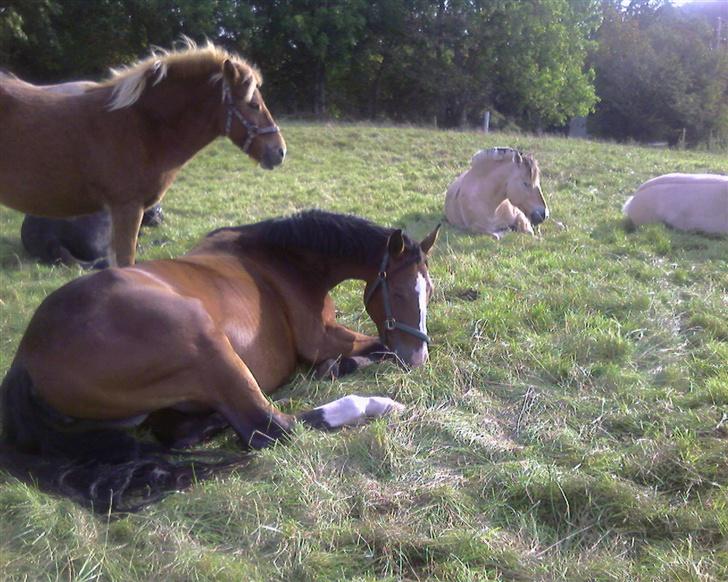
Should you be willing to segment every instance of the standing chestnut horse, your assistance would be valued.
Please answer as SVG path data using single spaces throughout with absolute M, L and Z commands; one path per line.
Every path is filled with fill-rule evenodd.
M 340 376 L 392 354 L 408 366 L 421 366 L 429 356 L 425 314 L 432 289 L 426 258 L 437 237 L 437 228 L 418 245 L 397 230 L 380 227 L 359 218 L 310 210 L 296 216 L 214 231 L 192 251 L 178 259 L 149 261 L 127 268 L 106 270 L 77 279 L 52 293 L 35 312 L 2 385 L 4 445 L 0 448 L 0 466 L 19 474 L 26 471 L 47 484 L 101 508 L 123 505 L 121 499 L 130 482 L 152 490 L 166 486 L 191 470 L 170 468 L 140 454 L 137 443 L 121 430 L 144 423 L 167 447 L 188 447 L 230 424 L 249 448 L 261 448 L 289 432 L 296 420 L 317 428 L 337 428 L 403 408 L 390 398 L 349 396 L 295 416 L 279 412 L 267 397 L 289 378 L 301 361 L 317 366 L 321 375 Z M 379 338 L 352 331 L 337 323 L 329 290 L 348 278 L 365 280 L 365 307 L 379 330 Z
M 481 150 L 472 157 L 471 168 L 459 176 L 448 188 L 445 201 L 445 213 L 448 221 L 452 224 L 473 232 L 489 234 L 498 240 L 509 229 L 534 235 L 533 227 L 548 219 L 549 213 L 540 187 L 540 172 L 536 159 L 511 148 L 493 148 L 486 150 Z
M 279 165 L 285 157 L 285 143 L 259 92 L 261 77 L 257 71 L 241 58 L 211 44 L 199 49 L 189 38 L 182 50 L 156 53 L 129 68 L 113 71 L 110 80 L 100 83 L 78 82 L 40 88 L 0 72 L 0 202 L 31 215 L 61 218 L 109 209 L 112 221 L 111 263 L 122 266 L 134 264 L 137 236 L 144 210 L 160 200 L 183 165 L 218 136 L 225 135 L 267 170 Z

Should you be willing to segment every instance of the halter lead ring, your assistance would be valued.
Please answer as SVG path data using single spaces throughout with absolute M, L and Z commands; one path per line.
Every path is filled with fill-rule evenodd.
M 226 107 L 225 135 L 229 137 L 232 124 L 233 114 L 246 130 L 246 139 L 242 147 L 243 152 L 247 153 L 254 139 L 259 135 L 278 133 L 280 130 L 278 126 L 274 124 L 264 128 L 260 128 L 246 119 L 234 105 L 231 91 L 227 81 L 223 80 L 223 101 Z
M 376 280 L 367 292 L 364 301 L 365 306 L 369 303 L 377 289 L 381 287 L 385 316 L 384 328 L 388 331 L 392 331 L 396 329 L 413 336 L 428 344 L 430 343 L 430 339 L 428 335 L 416 328 L 400 322 L 396 320 L 393 316 L 389 294 L 387 268 L 389 260 L 389 253 L 385 251 Z

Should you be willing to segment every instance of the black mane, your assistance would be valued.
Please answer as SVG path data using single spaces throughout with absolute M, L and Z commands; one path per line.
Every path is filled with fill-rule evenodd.
M 208 237 L 220 231 L 237 231 L 241 233 L 241 242 L 250 240 L 246 234 L 254 234 L 256 240 L 269 247 L 287 250 L 309 251 L 331 257 L 349 258 L 353 261 L 366 264 L 377 264 L 381 259 L 386 248 L 387 239 L 395 229 L 380 226 L 360 217 L 313 209 L 300 212 L 288 217 L 279 217 L 240 227 L 224 228 L 211 232 Z M 410 238 L 403 234 L 407 251 L 413 251 L 418 247 Z

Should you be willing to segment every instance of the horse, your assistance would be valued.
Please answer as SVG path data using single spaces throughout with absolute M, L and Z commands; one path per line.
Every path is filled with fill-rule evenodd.
M 0 74 L 0 203 L 30 215 L 58 218 L 88 214 L 106 209 L 110 212 L 112 228 L 109 262 L 121 266 L 134 264 L 136 241 L 144 209 L 159 202 L 183 165 L 218 136 L 226 135 L 264 169 L 272 169 L 284 161 L 286 145 L 260 93 L 261 74 L 242 58 L 208 42 L 201 48 L 188 38 L 180 49 L 169 51 L 155 50 L 149 57 L 123 69 L 112 70 L 110 78 L 100 83 L 85 81 L 40 88 L 8 74 Z
M 77 264 L 84 268 L 104 268 L 108 265 L 107 258 L 111 232 L 111 220 L 108 212 L 104 210 L 99 212 L 84 216 L 61 219 L 46 218 L 26 215 L 21 227 L 21 239 L 23 246 L 29 254 L 44 263 L 60 263 L 68 265 Z M 141 225 L 155 227 L 161 225 L 164 216 L 161 205 L 157 204 L 144 211 Z
M 644 182 L 622 207 L 630 228 L 649 223 L 662 223 L 679 230 L 699 232 L 718 235 L 728 234 L 728 176 L 712 174 L 690 174 L 674 173 L 659 176 Z
M 403 409 L 402 405 L 387 397 L 349 396 L 294 415 L 281 412 L 266 397 L 286 382 L 301 362 L 314 366 L 320 377 L 337 378 L 384 359 L 394 358 L 410 368 L 423 365 L 428 358 L 427 307 L 434 287 L 428 272 L 428 256 L 436 240 L 439 225 L 418 244 L 398 229 L 385 228 L 358 217 L 311 210 L 288 217 L 215 230 L 187 254 L 177 258 L 144 262 L 125 268 L 112 268 L 80 277 L 50 294 L 33 315 L 2 385 L 3 444 L 0 448 L 0 465 L 17 475 L 27 471 L 51 489 L 61 480 L 77 484 L 65 493 L 100 510 L 123 506 L 122 497 L 131 481 L 152 492 L 158 484 L 160 454 L 151 458 L 141 455 L 137 438 L 129 441 L 128 428 L 143 426 L 155 435 L 164 452 L 192 446 L 230 425 L 248 449 L 260 449 L 289 434 L 296 423 L 330 431 Z M 328 291 L 347 278 L 365 280 L 364 305 L 378 331 L 378 338 L 353 331 L 337 323 L 334 303 Z
M 478 233 L 486 233 L 499 240 L 509 229 L 534 235 L 533 227 L 549 218 L 549 211 L 544 199 L 540 184 L 540 171 L 536 158 L 511 148 L 497 147 L 477 152 L 471 159 L 471 167 L 450 184 L 445 195 L 445 214 L 448 222 L 461 228 Z

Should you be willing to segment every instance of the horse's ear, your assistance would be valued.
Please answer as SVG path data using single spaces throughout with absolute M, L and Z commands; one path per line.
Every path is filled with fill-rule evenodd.
M 422 241 L 420 244 L 420 248 L 425 255 L 428 255 L 430 251 L 434 245 L 439 235 L 439 231 L 441 227 L 441 224 L 438 224 Z
M 240 74 L 237 68 L 234 64 L 229 58 L 224 60 L 222 70 L 223 76 L 226 82 L 230 85 L 234 85 L 239 81 Z
M 405 245 L 401 229 L 396 229 L 389 237 L 387 245 L 390 257 L 397 257 L 401 255 L 404 251 Z

